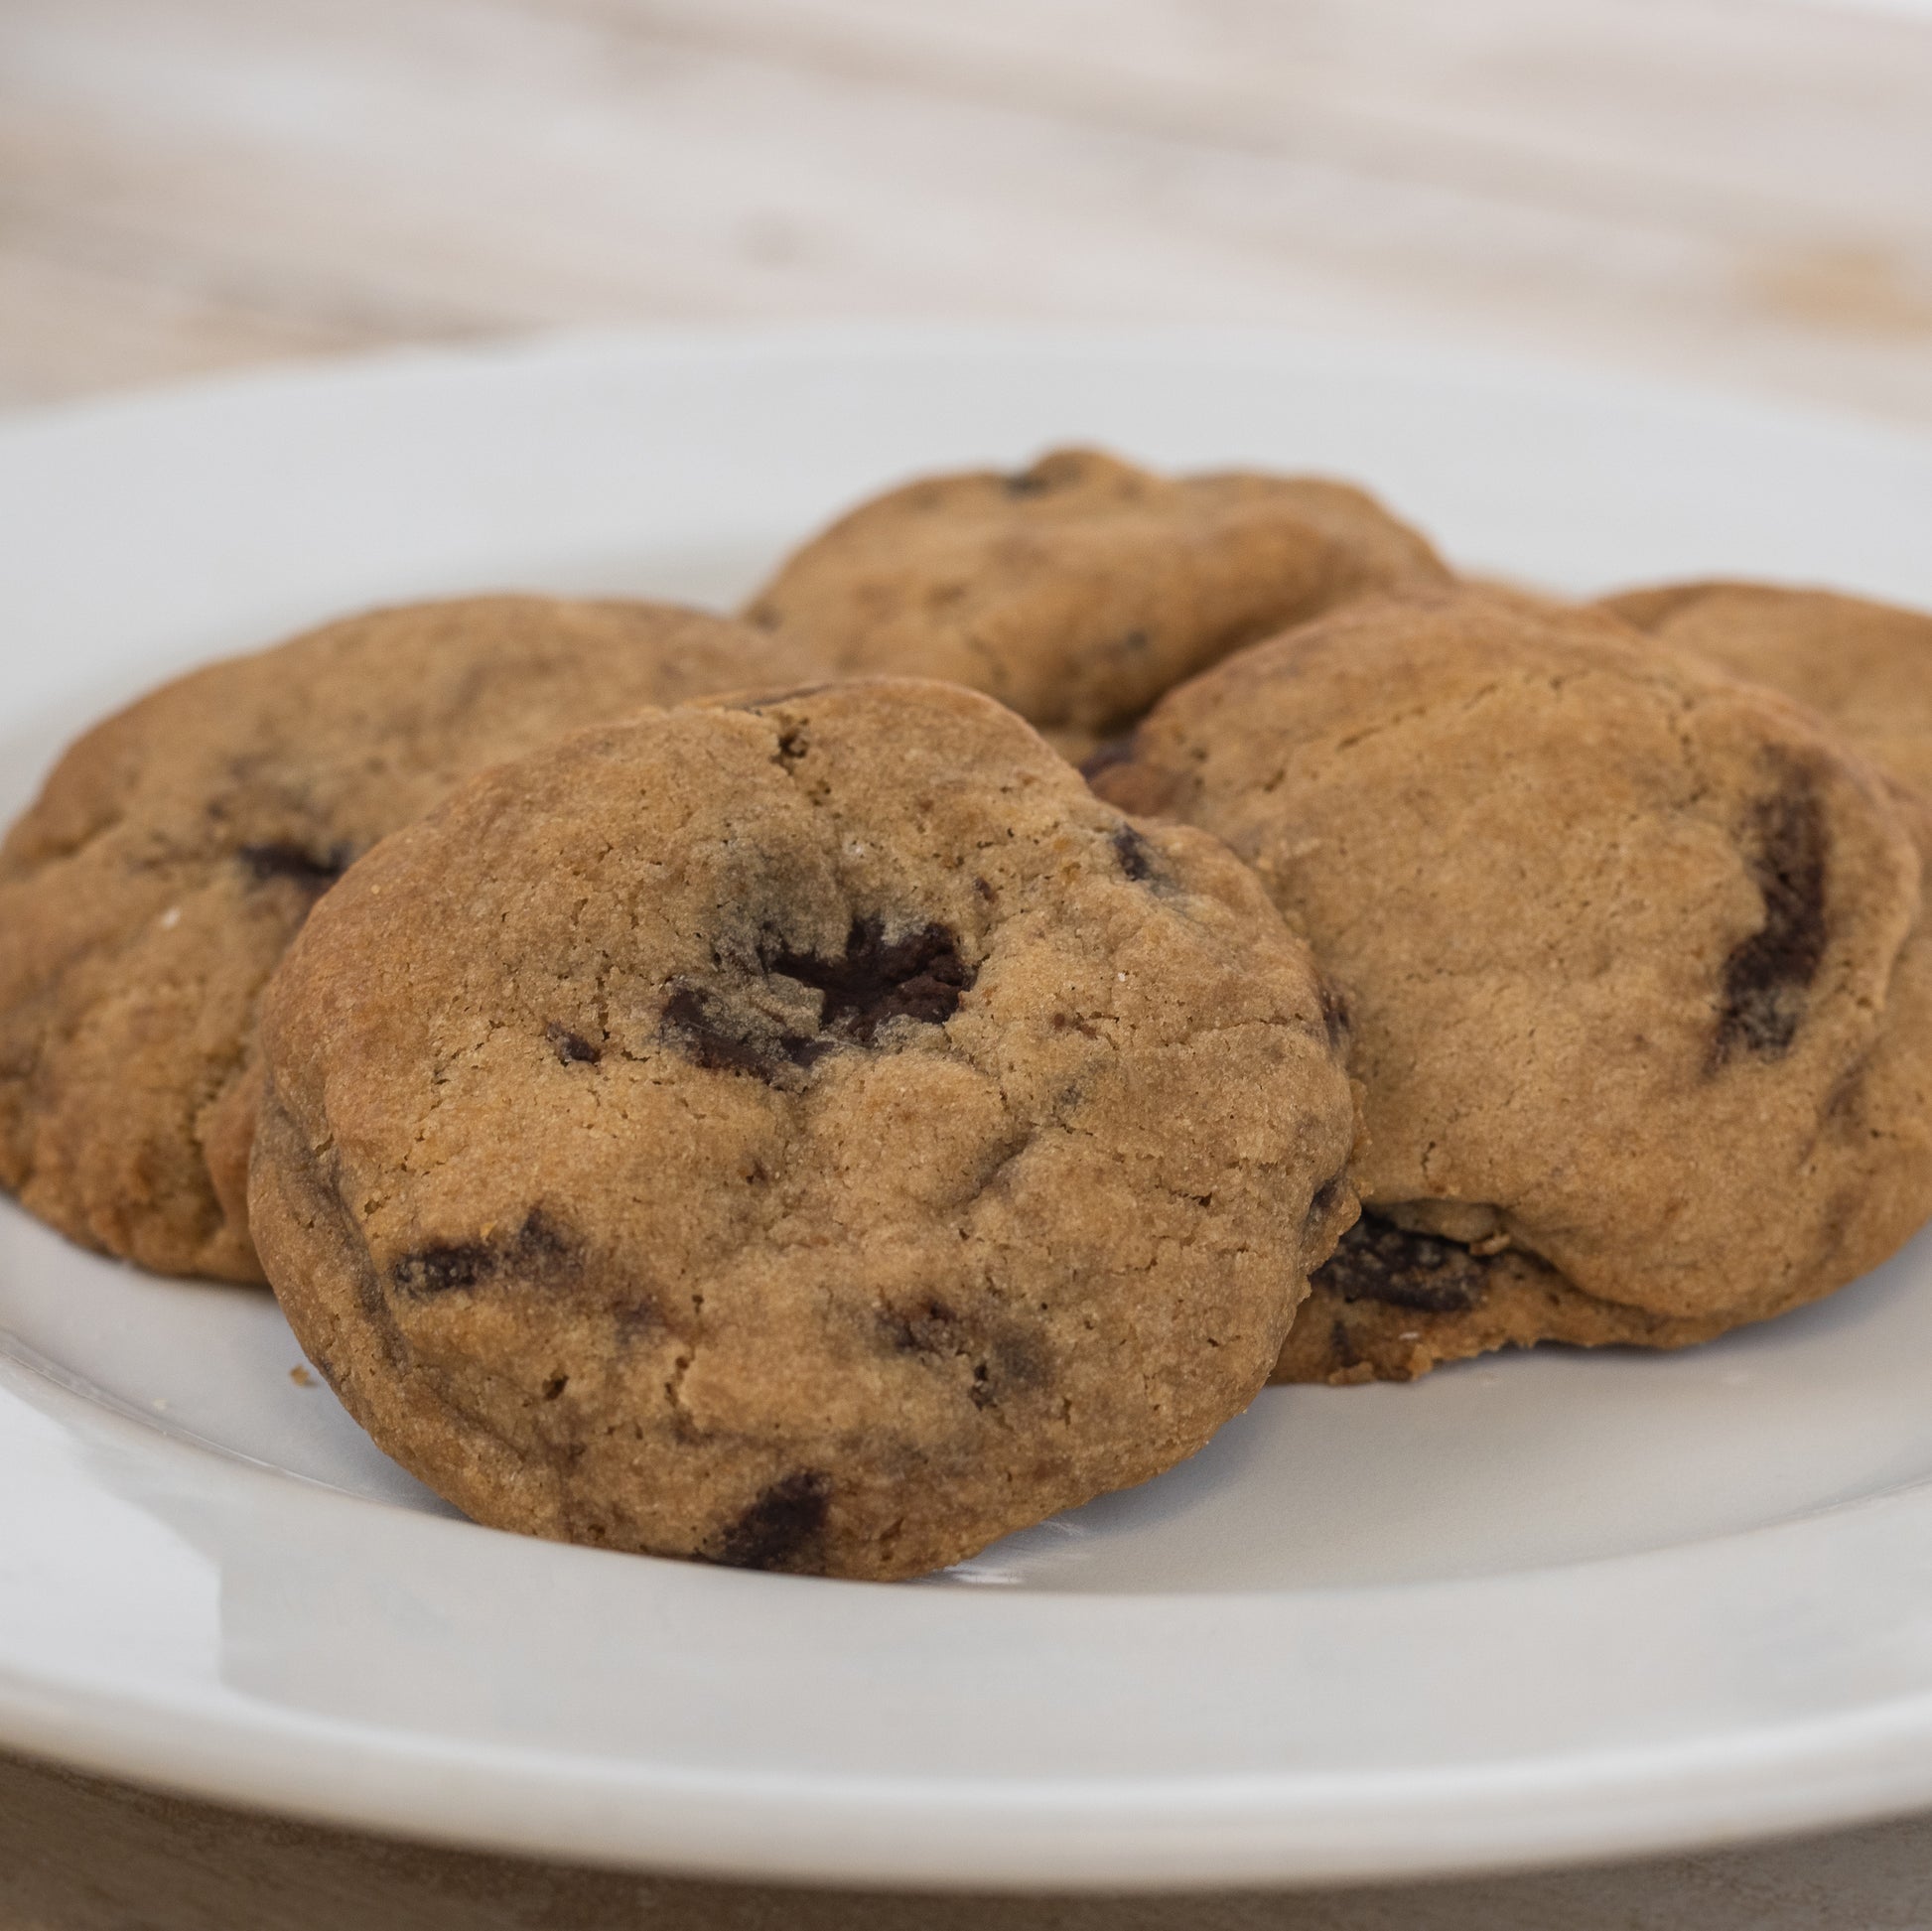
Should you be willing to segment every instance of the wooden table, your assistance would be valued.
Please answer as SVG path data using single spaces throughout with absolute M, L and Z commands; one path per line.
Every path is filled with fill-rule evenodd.
M 1919 1823 L 1875 1827 L 1830 1838 L 1631 1866 L 1398 1887 L 1257 1895 L 1031 1898 L 893 1896 L 777 1889 L 592 1871 L 393 1844 L 295 1824 L 252 1819 L 0 1758 L 0 1931 L 1921 1931 L 1932 1922 L 1932 1827 Z
M 1932 8 L 1725 0 L 7 0 L 0 8 L 0 404 L 29 404 L 278 358 L 579 325 L 852 316 L 1279 323 L 1565 356 L 1932 424 Z M 552 1869 L 249 1819 L 0 1758 L 0 1931 L 310 1931 L 322 1927 L 990 1927 L 1487 1931 L 1694 1926 L 1701 1931 L 1932 1925 L 1932 1823 L 1617 1869 L 1278 1899 L 867 1900 Z
M 1932 419 L 1932 11 L 1729 0 L 6 0 L 0 27 L 0 400 L 48 399 L 261 359 L 580 324 L 865 315 L 1284 322 L 1529 348 L 1780 391 L 1903 419 Z

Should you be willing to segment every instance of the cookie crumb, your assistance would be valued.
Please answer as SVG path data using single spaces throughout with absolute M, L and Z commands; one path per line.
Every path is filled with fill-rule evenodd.
M 288 1371 L 289 1378 L 297 1387 L 308 1388 L 315 1385 L 315 1377 L 306 1366 L 298 1364 Z

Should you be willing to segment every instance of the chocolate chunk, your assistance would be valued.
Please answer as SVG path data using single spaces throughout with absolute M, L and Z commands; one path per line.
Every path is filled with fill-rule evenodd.
M 963 992 L 973 984 L 974 970 L 958 956 L 955 935 L 935 922 L 889 941 L 880 918 L 866 917 L 852 920 L 842 957 L 827 959 L 781 947 L 768 959 L 769 970 L 813 988 L 823 995 L 820 1025 L 824 1031 L 841 1033 L 863 1044 L 872 1044 L 881 1026 L 899 1018 L 938 1026 L 953 1016 Z
M 976 1408 L 992 1408 L 1006 1393 L 1039 1385 L 1044 1375 L 1036 1340 L 1024 1330 L 1010 1326 L 988 1333 L 980 1323 L 967 1321 L 937 1298 L 928 1298 L 913 1310 L 884 1310 L 879 1319 L 895 1351 L 971 1362 L 971 1379 L 966 1392 Z
M 426 1298 L 455 1290 L 471 1288 L 494 1272 L 499 1264 L 499 1255 L 485 1242 L 436 1244 L 399 1258 L 390 1268 L 390 1282 L 398 1292 L 418 1298 Z
M 674 1037 L 684 1054 L 706 1069 L 747 1071 L 766 1078 L 770 1070 L 768 1055 L 763 1049 L 732 1034 L 713 1012 L 718 1003 L 701 988 L 685 984 L 676 987 L 662 1009 L 661 1032 Z
M 764 1570 L 806 1566 L 800 1561 L 821 1541 L 828 1510 L 830 1487 L 829 1479 L 819 1471 L 799 1471 L 770 1484 L 723 1534 L 714 1560 L 726 1566 Z
M 1739 1048 L 1770 1058 L 1789 1049 L 1804 1016 L 1807 992 L 1822 962 L 1829 934 L 1825 908 L 1830 832 L 1814 780 L 1800 765 L 1790 763 L 1785 785 L 1753 807 L 1750 829 L 1754 847 L 1747 860 L 1764 904 L 1764 921 L 1756 932 L 1733 948 L 1725 961 L 1722 1000 L 1712 1055 L 1713 1070 Z
M 551 1272 L 572 1253 L 574 1243 L 567 1232 L 538 1206 L 529 1211 L 514 1235 L 504 1239 L 433 1244 L 392 1262 L 389 1272 L 390 1285 L 400 1293 L 420 1300 L 454 1291 L 474 1288 L 506 1267 L 520 1274 Z
M 579 1034 L 558 1023 L 552 1021 L 546 1030 L 546 1035 L 560 1062 L 567 1064 L 575 1063 L 598 1064 L 601 1060 L 602 1050 Z
M 1400 1228 L 1386 1220 L 1366 1214 L 1341 1239 L 1330 1259 L 1311 1276 L 1311 1286 L 1344 1302 L 1370 1301 L 1427 1313 L 1462 1312 L 1474 1309 L 1483 1298 L 1485 1269 L 1481 1261 L 1456 1243 Z
M 1042 494 L 1050 491 L 1054 485 L 1053 479 L 1036 469 L 1009 474 L 1002 479 L 1002 487 L 1008 496 L 1017 498 Z
M 352 861 L 352 851 L 341 844 L 320 855 L 293 841 L 273 841 L 240 847 L 235 855 L 258 884 L 278 879 L 288 880 L 310 895 L 320 897 L 338 881 Z
M 734 1014 L 726 1003 L 704 989 L 687 983 L 678 985 L 662 1010 L 661 1034 L 697 1064 L 709 1070 L 746 1072 L 768 1084 L 776 1083 L 785 1066 L 808 1067 L 832 1048 L 832 1042 L 789 1033 L 762 1032 L 751 1017 Z
M 1156 877 L 1159 870 L 1153 847 L 1135 827 L 1124 820 L 1111 836 L 1110 841 L 1124 875 L 1130 881 L 1147 882 Z
M 827 958 L 795 949 L 774 934 L 767 934 L 761 962 L 768 973 L 797 981 L 822 995 L 817 1036 L 775 1030 L 769 1016 L 749 1005 L 738 1007 L 728 992 L 676 981 L 662 1012 L 661 1034 L 684 1054 L 706 1069 L 745 1072 L 776 1086 L 789 1068 L 807 1069 L 845 1040 L 872 1045 L 880 1028 L 896 1018 L 936 1025 L 950 1018 L 975 974 L 959 956 L 952 932 L 932 923 L 889 941 L 879 918 L 854 918 L 842 956 Z

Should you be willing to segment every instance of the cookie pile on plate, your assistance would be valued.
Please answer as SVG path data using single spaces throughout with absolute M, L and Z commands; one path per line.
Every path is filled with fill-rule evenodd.
M 0 849 L 0 1183 L 69 1237 L 161 1272 L 270 1281 L 305 1350 L 380 1447 L 483 1523 L 620 1549 L 852 1578 L 914 1576 L 1189 1455 L 1271 1379 L 1352 1383 L 1536 1340 L 1681 1346 L 1818 1298 L 1872 1268 L 1932 1214 L 1932 947 L 1923 893 L 1932 761 L 1932 619 L 1845 598 L 1719 583 L 1629 593 L 1590 608 L 1460 584 L 1423 538 L 1346 484 L 1247 474 L 1160 478 L 1094 452 L 1064 451 L 1017 474 L 932 477 L 864 504 L 794 554 L 736 621 L 661 605 L 491 597 L 357 617 L 163 687 L 78 741 Z

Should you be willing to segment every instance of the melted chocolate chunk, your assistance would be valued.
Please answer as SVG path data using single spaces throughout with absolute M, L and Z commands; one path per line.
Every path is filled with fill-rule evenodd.
M 827 1476 L 817 1471 L 799 1471 L 770 1484 L 723 1534 L 714 1560 L 726 1566 L 761 1570 L 793 1566 L 821 1540 L 828 1510 L 830 1486 Z
M 974 970 L 958 956 L 954 934 L 934 922 L 892 940 L 886 939 L 880 918 L 854 918 L 841 957 L 827 959 L 782 947 L 768 960 L 770 971 L 797 980 L 823 994 L 820 1028 L 871 1045 L 880 1028 L 898 1017 L 929 1025 L 942 1024 L 953 1016 L 963 992 L 973 984 Z
M 436 1243 L 399 1258 L 389 1267 L 389 1282 L 396 1292 L 417 1299 L 428 1299 L 449 1292 L 474 1288 L 500 1271 L 525 1274 L 552 1272 L 569 1256 L 573 1245 L 566 1231 L 538 1206 L 531 1209 L 515 1233 L 506 1238 L 456 1243 Z
M 733 1013 L 727 1003 L 701 987 L 685 984 L 677 986 L 663 1008 L 661 1030 L 664 1036 L 689 1058 L 705 1069 L 748 1073 L 770 1085 L 777 1081 L 786 1067 L 808 1067 L 832 1049 L 832 1042 L 795 1034 L 760 1030 L 751 1018 Z
M 337 845 L 321 856 L 294 841 L 276 841 L 241 846 L 235 854 L 257 884 L 282 879 L 292 882 L 302 890 L 320 897 L 345 873 L 353 855 L 346 846 Z
M 1131 824 L 1124 822 L 1112 833 L 1110 841 L 1124 876 L 1132 882 L 1147 882 L 1156 877 L 1159 870 L 1153 848 L 1147 839 Z
M 979 1323 L 966 1320 L 937 1298 L 929 1298 L 914 1310 L 885 1310 L 880 1314 L 881 1323 L 892 1347 L 898 1352 L 971 1362 L 971 1378 L 966 1391 L 976 1408 L 995 1407 L 1005 1394 L 1038 1385 L 1042 1378 L 1041 1356 L 1033 1337 L 1016 1327 L 988 1334 Z
M 1402 1229 L 1388 1221 L 1365 1214 L 1340 1240 L 1332 1257 L 1311 1277 L 1311 1286 L 1344 1302 L 1370 1301 L 1425 1313 L 1462 1312 L 1474 1309 L 1483 1298 L 1485 1269 L 1481 1261 L 1457 1243 Z
M 699 987 L 684 985 L 675 989 L 662 1010 L 662 1029 L 696 1064 L 711 1070 L 747 1071 L 767 1080 L 776 1069 L 768 1045 L 733 1033 L 718 1001 Z
M 1750 821 L 1754 846 L 1747 860 L 1764 903 L 1764 921 L 1757 931 L 1734 948 L 1725 961 L 1721 1008 L 1713 1047 L 1714 1070 L 1739 1048 L 1767 1057 L 1779 1057 L 1790 1047 L 1804 1016 L 1807 993 L 1821 963 L 1827 945 L 1826 889 L 1830 836 L 1823 806 L 1809 773 L 1792 763 L 1785 786 L 1756 804 Z
M 676 981 L 662 1011 L 661 1036 L 706 1069 L 749 1073 L 771 1085 L 781 1084 L 790 1069 L 807 1069 L 844 1040 L 873 1045 L 881 1027 L 897 1018 L 936 1026 L 951 1018 L 975 973 L 958 955 L 954 934 L 936 922 L 890 940 L 879 918 L 854 918 L 841 956 L 828 958 L 794 949 L 774 934 L 767 934 L 760 961 L 767 973 L 795 981 L 822 995 L 815 1034 L 779 1031 L 768 1014 L 732 998 L 730 991 Z
M 494 1272 L 501 1257 L 486 1243 L 434 1244 L 397 1260 L 390 1268 L 390 1281 L 397 1291 L 418 1298 L 427 1298 L 459 1289 L 471 1288 Z
M 579 1034 L 558 1023 L 553 1022 L 546 1028 L 546 1035 L 560 1062 L 567 1064 L 575 1063 L 596 1064 L 601 1061 L 602 1050 Z

